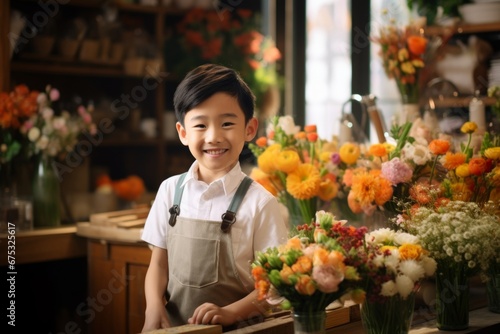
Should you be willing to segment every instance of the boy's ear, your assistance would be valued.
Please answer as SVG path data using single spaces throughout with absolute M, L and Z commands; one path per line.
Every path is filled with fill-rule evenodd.
M 187 146 L 188 144 L 186 136 L 186 131 L 185 129 L 180 122 L 177 122 L 176 125 L 176 129 L 180 140 L 183 145 Z
M 256 117 L 252 117 L 247 124 L 246 127 L 245 131 L 246 131 L 245 135 L 245 139 L 247 142 L 253 140 L 256 135 L 258 129 L 258 125 L 259 123 Z

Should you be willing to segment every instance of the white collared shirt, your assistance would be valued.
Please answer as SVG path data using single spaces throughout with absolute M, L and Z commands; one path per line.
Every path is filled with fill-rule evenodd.
M 277 199 L 257 182 L 252 182 L 237 212 L 235 224 L 231 228 L 232 247 L 238 274 L 249 291 L 253 289 L 254 283 L 250 273 L 251 269 L 250 263 L 254 260 L 255 252 L 286 243 L 288 231 Z M 239 163 L 225 176 L 209 184 L 198 180 L 198 164 L 196 160 L 191 166 L 184 180 L 184 189 L 180 206 L 180 216 L 194 219 L 220 221 L 222 214 L 226 212 L 237 188 L 245 175 L 242 171 Z M 170 215 L 169 210 L 173 203 L 176 184 L 180 174 L 169 178 L 161 184 L 145 224 L 142 239 L 152 245 L 166 249 L 166 237 L 171 227 L 168 223 Z

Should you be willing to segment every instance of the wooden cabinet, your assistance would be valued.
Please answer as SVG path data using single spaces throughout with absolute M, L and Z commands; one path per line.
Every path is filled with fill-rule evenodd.
M 89 326 L 89 334 L 108 333 L 128 333 L 133 334 L 141 332 L 144 321 L 145 307 L 144 282 L 151 255 L 151 251 L 145 243 L 130 244 L 126 243 L 102 242 L 98 240 L 88 240 L 88 276 L 89 292 L 88 306 L 85 320 Z
M 184 12 L 171 6 L 156 5 L 152 6 L 133 4 L 126 1 L 74 0 L 61 3 L 50 1 L 9 0 L 0 4 L 0 29 L 9 39 L 4 39 L 0 53 L 0 91 L 8 91 L 18 84 L 27 84 L 30 89 L 43 90 L 48 83 L 61 91 L 61 103 L 73 104 L 77 100 L 84 104 L 95 104 L 94 120 L 98 128 L 98 139 L 92 142 L 92 146 L 87 158 L 90 162 L 90 176 L 86 187 L 92 192 L 94 185 L 94 176 L 103 170 L 108 172 L 113 180 L 136 174 L 143 178 L 149 191 L 155 191 L 163 179 L 187 168 L 192 161 L 189 151 L 175 137 L 166 139 L 164 135 L 165 126 L 176 126 L 164 123 L 164 115 L 167 109 L 172 110 L 169 105 L 178 80 L 164 71 L 164 67 L 158 68 L 162 61 L 166 26 L 175 22 Z M 124 54 L 119 61 L 113 60 L 112 53 L 107 53 L 105 58 L 90 58 L 84 54 L 86 39 L 81 40 L 74 54 L 68 55 L 69 47 L 59 47 L 69 23 L 75 24 L 78 19 L 98 25 L 98 20 L 106 19 L 106 15 L 115 15 L 121 36 L 118 43 L 108 46 L 112 50 L 113 45 L 119 46 Z M 11 56 L 7 43 L 14 40 L 10 34 L 11 10 L 17 10 L 25 16 L 28 24 L 19 34 L 17 47 Z M 55 44 L 44 54 L 35 50 L 36 39 L 50 29 L 56 39 Z M 143 43 L 146 39 L 151 43 L 147 45 L 149 55 L 141 55 L 140 61 L 133 63 L 129 46 L 136 41 Z M 141 128 L 141 122 L 146 119 L 152 120 L 157 133 L 148 136 Z M 112 120 L 112 131 L 100 132 L 99 122 Z M 92 25 L 88 24 L 86 35 L 92 35 Z M 103 41 L 99 40 L 100 53 L 104 48 Z M 144 35 L 134 37 L 140 30 Z M 30 31 L 28 26 L 35 27 L 35 31 Z M 156 58 L 150 58 L 152 53 L 156 54 Z

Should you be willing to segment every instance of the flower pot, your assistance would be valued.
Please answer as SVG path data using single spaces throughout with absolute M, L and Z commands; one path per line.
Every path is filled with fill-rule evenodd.
M 413 317 L 416 293 L 412 292 L 405 300 L 398 294 L 380 301 L 375 301 L 365 300 L 361 306 L 361 318 L 363 327 L 367 334 L 389 334 L 396 333 L 401 334 L 408 333 L 412 322 Z
M 325 334 L 326 311 L 310 312 L 296 312 L 294 311 L 292 315 L 294 322 L 294 334 Z
M 467 265 L 444 262 L 438 262 L 438 266 L 436 274 L 436 299 L 437 325 L 438 329 L 443 330 L 456 331 L 468 328 L 469 324 L 469 278 L 467 275 Z

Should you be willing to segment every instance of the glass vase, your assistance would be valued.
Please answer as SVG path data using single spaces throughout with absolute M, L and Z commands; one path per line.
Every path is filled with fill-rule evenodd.
M 413 317 L 416 293 L 412 292 L 406 299 L 401 298 L 399 294 L 387 298 L 383 301 L 373 301 L 365 300 L 361 306 L 361 315 L 362 325 L 366 334 L 391 334 L 396 333 L 401 334 L 408 333 L 410 329 Z
M 292 314 L 294 323 L 294 334 L 325 334 L 326 311 L 310 312 L 295 312 L 295 310 Z
M 500 263 L 495 263 L 490 267 L 488 276 L 488 280 L 486 284 L 487 292 L 488 306 L 488 310 L 495 313 L 500 313 Z
M 456 331 L 468 328 L 469 324 L 469 279 L 466 265 L 462 264 L 444 263 L 438 263 L 436 274 L 436 317 L 438 329 L 443 330 Z
M 48 155 L 40 154 L 37 158 L 37 162 L 35 166 L 35 173 L 33 179 L 32 191 L 33 203 L 33 223 L 34 227 L 52 227 L 59 226 L 61 222 L 60 195 L 60 183 L 54 163 L 54 159 Z

